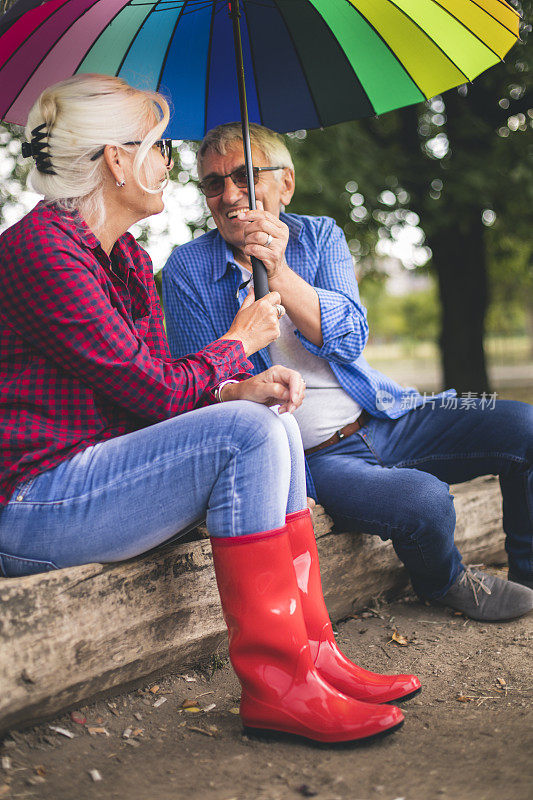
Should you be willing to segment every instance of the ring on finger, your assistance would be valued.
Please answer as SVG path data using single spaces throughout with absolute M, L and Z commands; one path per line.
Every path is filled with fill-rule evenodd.
M 275 304 L 274 306 L 276 309 L 278 316 L 278 318 L 281 318 L 286 312 L 284 306 L 280 304 Z
M 267 237 L 264 247 L 269 247 L 271 243 L 273 238 L 271 234 L 267 234 Z

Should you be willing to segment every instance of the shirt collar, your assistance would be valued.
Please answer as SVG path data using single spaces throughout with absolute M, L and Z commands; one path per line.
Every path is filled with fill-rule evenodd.
M 213 281 L 218 281 L 226 274 L 228 267 L 234 267 L 240 269 L 230 247 L 217 230 L 215 234 L 213 249 L 213 269 L 212 273 Z M 303 228 L 303 223 L 294 215 L 287 214 L 282 212 L 279 219 L 289 227 L 289 243 L 294 239 L 300 239 Z
M 59 218 L 61 226 L 76 240 L 90 249 L 96 249 L 100 243 L 87 224 L 79 212 L 75 210 L 67 212 L 59 208 L 53 203 L 49 207 Z M 45 204 L 41 201 L 42 204 L 45 208 Z
M 112 250 L 115 256 L 121 265 L 129 270 L 136 271 L 136 268 L 131 257 L 131 248 L 127 241 L 127 234 L 124 234 L 118 238 Z
M 55 211 L 61 219 L 65 228 L 67 228 L 71 236 L 89 249 L 94 250 L 102 246 L 100 242 L 91 230 L 80 213 L 76 210 L 69 212 L 64 212 L 59 209 L 54 207 Z M 124 233 L 116 242 L 112 250 L 119 261 L 130 269 L 136 270 L 129 256 L 129 248 Z

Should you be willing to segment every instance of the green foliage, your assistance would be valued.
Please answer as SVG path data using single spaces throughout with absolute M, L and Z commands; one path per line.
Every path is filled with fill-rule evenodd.
M 410 342 L 432 341 L 437 342 L 439 323 L 439 306 L 436 286 L 434 282 L 430 288 L 410 294 L 397 297 L 386 293 L 383 284 L 372 280 L 364 279 L 361 284 L 361 294 L 362 300 L 367 309 L 372 342 L 390 342 L 401 339 Z
M 492 290 L 492 299 L 487 321 L 487 331 L 502 335 L 513 335 L 521 333 L 527 329 L 529 320 L 533 315 L 533 244 L 531 237 L 523 239 L 503 230 L 503 225 L 495 225 L 487 236 L 487 241 Z

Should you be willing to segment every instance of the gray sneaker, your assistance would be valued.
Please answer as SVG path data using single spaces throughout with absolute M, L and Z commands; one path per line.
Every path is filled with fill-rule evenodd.
M 439 598 L 436 602 L 462 612 L 467 616 L 475 620 L 490 621 L 504 620 L 519 617 L 527 613 L 533 609 L 533 590 L 524 586 L 497 577 L 481 571 L 472 567 L 467 566 L 445 595 Z
M 533 590 L 533 580 L 529 580 L 520 578 L 516 576 L 509 569 L 508 574 L 508 580 L 515 583 L 525 586 Z

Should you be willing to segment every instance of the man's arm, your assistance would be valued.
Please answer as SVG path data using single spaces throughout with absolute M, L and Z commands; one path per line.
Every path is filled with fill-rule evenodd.
M 326 219 L 318 241 L 319 258 L 314 287 L 319 297 L 323 343 L 320 348 L 303 337 L 301 332 L 296 332 L 306 349 L 318 356 L 337 363 L 351 363 L 361 355 L 367 342 L 369 331 L 365 307 L 361 304 L 353 262 L 343 231 L 330 219 Z
M 318 263 L 313 287 L 287 265 L 285 255 L 288 239 L 288 227 L 280 220 L 262 209 L 255 211 L 241 211 L 242 218 L 251 220 L 245 231 L 246 246 L 243 251 L 248 255 L 254 255 L 262 260 L 267 270 L 270 288 L 279 292 L 286 310 L 297 329 L 297 334 L 306 348 L 315 355 L 341 363 L 352 362 L 361 355 L 368 337 L 368 327 L 365 308 L 361 305 L 352 259 L 343 233 L 333 220 L 324 219 L 318 242 Z M 269 234 L 272 238 L 267 247 L 266 240 Z
M 282 303 L 295 326 L 306 339 L 318 348 L 323 347 L 322 323 L 319 297 L 315 289 L 289 267 L 285 260 L 285 265 L 274 277 L 269 279 L 269 288 L 273 291 L 278 291 L 281 296 Z

